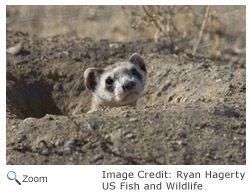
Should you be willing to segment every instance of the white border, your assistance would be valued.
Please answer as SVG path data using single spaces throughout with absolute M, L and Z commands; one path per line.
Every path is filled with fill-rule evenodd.
M 104 1 L 90 1 L 73 0 L 69 1 L 65 0 L 40 0 L 36 1 L 30 0 L 5 0 L 0 2 L 0 19 L 1 31 L 0 58 L 2 62 L 0 66 L 0 88 L 2 92 L 0 104 L 0 158 L 0 194 L 23 194 L 27 195 L 32 194 L 84 194 L 88 193 L 109 194 L 155 194 L 212 194 L 210 193 L 219 194 L 238 193 L 245 194 L 250 190 L 248 186 L 250 182 L 249 177 L 248 165 L 246 166 L 172 166 L 92 166 L 87 165 L 83 166 L 72 166 L 68 165 L 62 166 L 14 166 L 6 165 L 6 138 L 5 134 L 6 124 L 6 53 L 6 5 L 83 5 L 96 5 L 103 4 Z M 101 179 L 101 170 L 112 171 L 132 171 L 135 173 L 141 169 L 148 171 L 152 171 L 167 170 L 173 173 L 177 170 L 190 171 L 200 171 L 202 172 L 206 170 L 223 171 L 243 171 L 247 172 L 246 178 L 242 181 L 234 180 L 236 179 L 226 181 L 206 180 L 202 179 L 197 181 L 204 184 L 205 189 L 202 191 L 156 191 L 144 192 L 146 191 L 105 191 L 101 190 L 101 182 L 106 181 L 106 180 Z M 148 5 L 153 4 L 165 4 L 180 5 L 184 4 L 193 5 L 204 5 L 208 4 L 215 5 L 244 5 L 248 4 L 246 0 L 223 1 L 213 0 L 203 1 L 197 0 L 184 2 L 179 0 L 163 1 L 147 1 L 149 0 L 139 1 L 124 0 L 122 1 L 105 1 L 105 4 L 110 5 L 115 5 L 119 4 L 130 5 L 144 4 Z M 28 174 L 34 176 L 47 176 L 49 181 L 48 183 L 32 183 L 19 186 L 6 178 L 6 175 L 9 170 L 15 170 L 18 175 L 17 177 L 19 180 L 22 174 Z M 149 179 L 140 182 L 156 182 L 160 180 L 154 180 Z M 249 117 L 249 111 L 247 110 L 247 122 Z M 247 19 L 248 17 L 249 8 L 247 5 Z M 247 162 L 249 162 L 249 155 L 247 155 Z M 247 33 L 248 31 L 248 18 L 247 20 Z M 249 95 L 249 93 L 247 89 L 247 100 Z M 247 67 L 247 74 L 249 77 L 249 72 Z M 249 151 L 249 147 L 247 143 L 247 151 Z M 248 101 L 247 102 L 247 108 L 249 108 Z M 247 124 L 247 130 L 249 127 L 248 122 Z M 249 82 L 247 78 L 247 87 Z

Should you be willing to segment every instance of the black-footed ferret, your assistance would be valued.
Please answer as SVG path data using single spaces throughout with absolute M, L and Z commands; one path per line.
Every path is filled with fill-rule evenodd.
M 139 54 L 135 53 L 130 57 L 128 62 L 120 62 L 103 69 L 101 68 L 90 68 L 86 69 L 84 73 L 85 85 L 88 90 L 93 94 L 91 107 L 91 111 L 98 110 L 102 108 L 109 107 L 131 106 L 135 106 L 144 89 L 147 73 L 146 66 L 143 58 Z

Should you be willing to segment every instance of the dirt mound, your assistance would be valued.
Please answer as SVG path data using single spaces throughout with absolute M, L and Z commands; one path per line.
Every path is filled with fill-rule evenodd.
M 14 55 L 7 52 L 7 164 L 245 164 L 246 141 L 245 136 L 246 125 L 245 121 L 246 101 L 245 61 L 242 56 L 232 55 L 225 60 L 214 60 L 201 57 L 193 57 L 181 52 L 177 54 L 173 53 L 168 45 L 163 43 L 155 44 L 151 41 L 142 41 L 123 43 L 104 40 L 94 41 L 88 38 L 68 37 L 59 35 L 45 38 L 30 37 L 27 33 L 7 31 L 7 48 L 17 45 L 22 42 L 22 49 Z M 92 113 L 85 113 L 89 110 L 91 95 L 85 89 L 83 82 L 83 71 L 89 67 L 104 67 L 113 63 L 126 60 L 134 52 L 140 53 L 146 60 L 148 72 L 148 78 L 145 91 L 136 108 L 121 107 Z

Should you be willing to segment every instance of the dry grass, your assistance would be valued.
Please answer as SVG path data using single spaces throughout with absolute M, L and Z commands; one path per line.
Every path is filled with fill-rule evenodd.
M 167 43 L 173 48 L 173 52 L 183 51 L 195 55 L 203 54 L 215 57 L 221 57 L 226 51 L 231 50 L 236 53 L 244 53 L 245 49 L 246 29 L 246 10 L 245 6 L 7 6 L 7 29 L 20 30 L 38 36 L 42 36 L 46 37 L 51 35 L 62 34 L 69 36 L 89 37 L 96 40 L 105 39 L 112 41 L 120 41 L 124 42 L 133 41 L 140 39 L 144 40 L 151 39 L 157 44 Z

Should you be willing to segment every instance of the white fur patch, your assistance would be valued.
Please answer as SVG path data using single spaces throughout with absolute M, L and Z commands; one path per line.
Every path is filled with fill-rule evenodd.
M 126 105 L 133 102 L 136 102 L 142 93 L 144 89 L 144 87 L 146 80 L 146 73 L 137 66 L 133 64 L 126 62 L 125 63 L 121 63 L 121 65 L 115 68 L 110 70 L 103 73 L 100 78 L 100 82 L 98 84 L 94 93 L 94 94 L 100 98 L 102 104 L 109 106 L 119 106 Z M 122 86 L 124 86 L 128 81 L 133 81 L 135 84 L 135 86 L 131 91 L 127 92 L 124 91 Z M 105 89 L 106 88 L 106 84 L 105 82 L 107 78 L 109 78 L 113 79 L 113 91 L 111 92 Z M 131 68 L 136 68 L 136 69 L 140 74 L 142 78 L 141 80 L 140 80 L 130 72 Z M 119 75 L 117 78 L 114 76 Z

